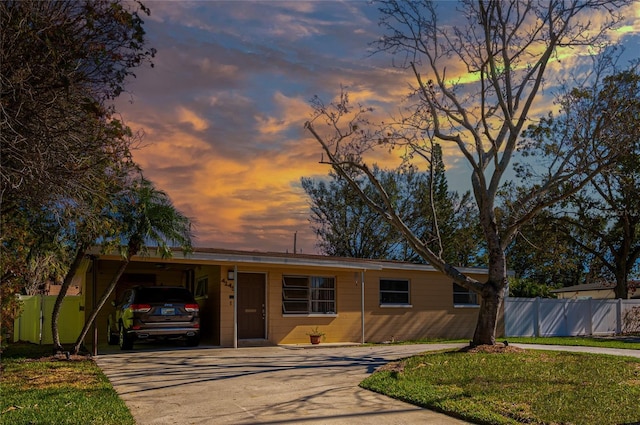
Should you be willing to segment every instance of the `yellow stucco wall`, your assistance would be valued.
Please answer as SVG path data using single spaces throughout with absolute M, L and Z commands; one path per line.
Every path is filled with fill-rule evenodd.
M 368 272 L 365 277 L 365 302 L 366 306 L 365 323 L 365 337 L 368 342 L 399 341 L 426 338 L 471 338 L 475 327 L 479 307 L 454 307 L 452 280 L 438 272 L 383 271 L 383 272 Z M 410 281 L 410 307 L 385 307 L 379 305 L 379 282 L 381 278 L 406 279 Z M 481 280 L 483 276 L 473 276 Z
M 325 269 L 256 266 L 239 268 L 239 272 L 265 273 L 267 297 L 267 339 L 274 344 L 301 344 L 309 342 L 308 332 L 315 327 L 326 334 L 323 342 L 362 342 L 361 271 L 344 271 L 332 272 Z M 424 338 L 472 338 L 478 312 L 478 307 L 453 307 L 452 280 L 435 271 L 387 271 L 365 271 L 365 342 L 397 341 Z M 336 315 L 283 315 L 282 310 L 282 276 L 286 274 L 336 277 Z M 411 307 L 379 307 L 379 279 L 384 278 L 409 279 Z M 233 288 L 222 286 L 220 312 L 220 346 L 232 346 L 234 340 L 233 313 Z M 474 276 L 482 280 L 483 276 Z
M 234 301 L 233 297 L 234 293 L 232 285 L 233 285 L 233 281 L 227 281 L 225 277 L 227 268 L 223 268 L 222 274 L 225 281 L 220 287 L 220 301 L 219 305 L 220 313 L 220 345 L 223 346 L 230 347 L 234 345 Z
M 208 290 L 205 298 L 199 297 L 194 293 L 200 308 L 201 337 L 203 342 L 207 344 L 219 345 L 220 337 L 219 328 L 220 330 L 220 300 L 221 270 L 220 266 L 197 266 L 195 272 L 195 284 L 202 279 L 206 279 L 208 283 Z
M 302 271 L 285 270 L 277 272 L 270 273 L 270 286 L 269 295 L 271 311 L 271 320 L 269 328 L 272 341 L 284 344 L 310 343 L 307 333 L 316 327 L 325 334 L 323 341 L 328 342 L 361 342 L 361 295 L 359 277 L 361 272 L 346 271 L 334 272 L 318 270 L 309 272 L 308 275 L 313 276 L 334 277 L 336 281 L 336 315 L 314 315 L 310 316 L 286 315 L 282 314 L 282 275 L 287 274 L 306 274 Z

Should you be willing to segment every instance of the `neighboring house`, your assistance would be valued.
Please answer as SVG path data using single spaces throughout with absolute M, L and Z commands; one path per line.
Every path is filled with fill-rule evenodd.
M 596 282 L 598 283 L 582 284 L 551 290 L 559 299 L 615 299 L 615 282 Z M 640 280 L 630 280 L 628 283 L 628 298 L 633 299 L 640 298 Z
M 430 266 L 398 262 L 295 254 L 252 252 L 215 249 L 197 249 L 187 257 L 177 251 L 170 260 L 155 256 L 133 257 L 110 300 L 114 300 L 125 289 L 134 285 L 184 285 L 193 292 L 201 307 L 201 322 L 203 342 L 228 347 L 258 344 L 300 344 L 309 342 L 308 332 L 315 327 L 326 334 L 325 342 L 377 342 L 426 338 L 471 338 L 477 321 L 478 298 Z M 96 254 L 92 255 L 82 280 L 83 310 L 89 312 L 110 281 L 120 263 L 119 255 Z M 98 342 L 106 341 L 104 330 L 112 309 L 109 301 L 97 318 Z M 466 269 L 462 271 L 481 281 L 486 280 L 486 269 Z

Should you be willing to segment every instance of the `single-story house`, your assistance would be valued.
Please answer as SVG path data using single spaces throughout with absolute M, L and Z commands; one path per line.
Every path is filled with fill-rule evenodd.
M 549 292 L 556 294 L 557 298 L 562 299 L 615 299 L 615 289 L 616 283 L 604 281 L 594 283 L 582 284 L 565 287 L 552 290 Z M 628 283 L 628 299 L 635 299 L 640 298 L 640 280 L 630 280 Z
M 325 334 L 325 342 L 346 343 L 378 342 L 424 338 L 471 338 L 476 324 L 479 304 L 477 295 L 459 286 L 431 266 L 390 261 L 341 258 L 313 255 L 239 251 L 197 248 L 187 256 L 177 250 L 172 258 L 166 259 L 154 255 L 133 257 L 110 299 L 98 316 L 96 322 L 97 335 L 89 335 L 86 341 L 87 347 L 95 337 L 100 344 L 105 342 L 108 317 L 112 312 L 110 302 L 132 285 L 185 286 L 193 292 L 200 307 L 202 341 L 214 345 L 228 347 L 261 344 L 269 345 L 309 343 L 308 331 L 316 327 Z M 97 250 L 90 255 L 80 276 L 83 298 L 81 309 L 88 314 L 115 274 L 122 259 L 116 254 L 101 254 Z M 463 268 L 463 272 L 479 280 L 486 280 L 487 269 Z

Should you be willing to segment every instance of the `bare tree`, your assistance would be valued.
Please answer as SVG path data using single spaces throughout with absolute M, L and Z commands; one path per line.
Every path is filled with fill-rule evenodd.
M 415 80 L 413 126 L 411 135 L 400 127 L 399 134 L 370 132 L 362 128 L 368 112 L 366 108 L 352 108 L 346 95 L 328 107 L 316 101 L 316 115 L 304 126 L 322 146 L 328 162 L 339 175 L 348 179 L 355 170 L 367 176 L 381 192 L 382 203 L 366 197 L 367 202 L 404 235 L 410 245 L 427 261 L 459 284 L 481 295 L 481 305 L 472 344 L 495 344 L 496 328 L 507 282 L 505 251 L 520 227 L 544 208 L 576 191 L 617 158 L 620 151 L 594 133 L 587 139 L 566 138 L 540 181 L 518 194 L 508 215 L 500 223 L 496 214 L 497 194 L 504 186 L 523 128 L 531 122 L 535 102 L 544 83 L 552 61 L 558 60 L 558 50 L 604 44 L 606 33 L 621 20 L 620 7 L 630 2 L 623 0 L 553 0 L 543 3 L 525 0 L 461 1 L 458 16 L 467 18 L 464 26 L 440 22 L 434 1 L 403 2 L 394 0 L 380 1 L 381 25 L 386 32 L 376 44 L 379 50 L 403 56 L 402 66 L 411 71 Z M 471 182 L 487 252 L 488 278 L 483 283 L 461 272 L 434 252 L 402 221 L 364 160 L 367 151 L 377 146 L 401 143 L 412 153 L 423 149 L 425 133 L 441 143 L 455 145 L 471 170 Z M 592 13 L 601 13 L 600 26 L 596 27 L 589 19 Z M 450 70 L 455 65 L 465 67 L 462 76 L 454 76 Z M 329 125 L 316 128 L 318 121 Z

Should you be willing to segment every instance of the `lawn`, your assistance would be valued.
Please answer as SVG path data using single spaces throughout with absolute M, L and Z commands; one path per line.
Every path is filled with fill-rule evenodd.
M 622 357 L 517 349 L 511 345 L 506 353 L 466 352 L 450 352 L 426 354 L 387 365 L 361 383 L 362 387 L 479 424 L 555 423 L 596 424 L 616 424 L 640 422 L 640 359 Z M 30 344 L 13 344 L 2 352 L 2 373 L 0 409 L 0 423 L 15 424 L 135 424 L 131 414 L 101 371 L 92 360 L 80 357 L 68 360 L 63 356 L 56 358 L 49 356 L 52 347 Z M 510 339 L 514 342 L 543 343 L 561 345 L 594 345 L 618 348 L 638 348 L 637 343 L 585 338 Z
M 640 349 L 640 337 L 629 336 L 629 337 L 570 337 L 512 337 L 508 338 L 508 342 L 534 344 L 551 345 L 584 346 L 624 349 Z
M 577 337 L 504 337 L 496 339 L 499 343 L 507 339 L 509 343 L 533 344 L 550 345 L 575 346 L 585 346 L 620 349 L 633 349 L 640 350 L 640 336 L 634 336 L 598 337 L 581 336 Z M 469 339 L 460 339 L 456 340 L 444 339 L 431 339 L 424 339 L 401 341 L 394 342 L 394 344 L 410 344 L 433 343 L 468 343 Z
M 633 423 L 640 421 L 640 360 L 633 358 L 546 351 L 524 350 L 508 347 L 506 352 L 499 353 L 454 351 L 421 355 L 387 365 L 362 382 L 362 387 L 417 405 L 439 411 L 479 424 L 550 424 L 569 423 L 590 425 Z
M 134 424 L 134 419 L 125 404 L 118 396 L 103 373 L 91 359 L 82 357 L 72 357 L 68 361 L 65 356 L 50 357 L 51 346 L 40 346 L 29 344 L 11 345 L 2 352 L 2 372 L 0 410 L 0 424 L 107 424 L 111 425 Z

